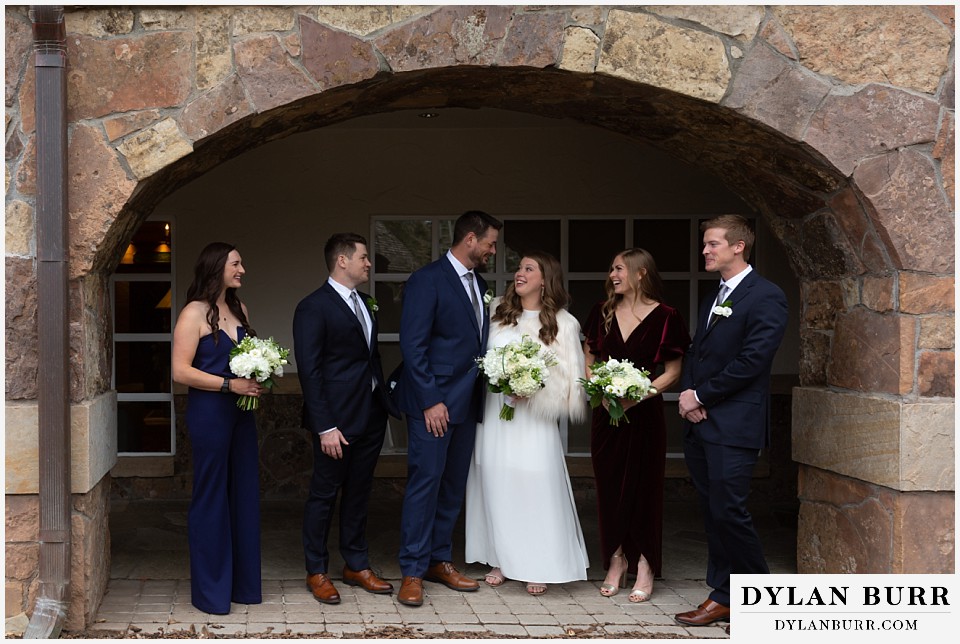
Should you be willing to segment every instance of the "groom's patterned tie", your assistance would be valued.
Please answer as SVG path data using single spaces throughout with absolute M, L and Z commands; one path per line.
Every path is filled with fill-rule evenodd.
M 354 311 L 361 325 L 363 333 L 369 348 L 370 344 L 370 336 L 368 327 L 362 311 L 361 311 L 359 299 L 355 290 L 351 294 L 351 298 L 353 303 Z
M 472 271 L 465 273 L 464 277 L 467 281 L 468 287 L 470 292 L 472 307 L 473 305 L 474 312 L 478 322 L 478 327 L 482 329 L 482 323 L 481 310 L 474 285 L 474 275 Z

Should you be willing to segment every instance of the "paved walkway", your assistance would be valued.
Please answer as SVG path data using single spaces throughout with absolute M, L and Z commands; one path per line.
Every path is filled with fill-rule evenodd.
M 727 638 L 721 626 L 686 628 L 673 621 L 674 614 L 692 609 L 706 598 L 709 590 L 704 583 L 706 547 L 696 503 L 671 501 L 665 506 L 663 580 L 657 581 L 651 602 L 630 605 L 626 590 L 609 599 L 597 592 L 604 575 L 600 554 L 595 501 L 590 490 L 575 492 L 590 559 L 588 581 L 550 586 L 545 596 L 531 597 L 519 582 L 511 581 L 496 589 L 484 585 L 475 593 L 460 593 L 426 581 L 426 602 L 418 609 L 397 603 L 394 595 L 372 595 L 340 583 L 336 525 L 331 531 L 331 571 L 343 602 L 334 606 L 317 604 L 305 587 L 301 536 L 302 500 L 273 500 L 261 502 L 262 571 L 264 603 L 252 606 L 234 605 L 227 616 L 208 615 L 191 607 L 186 500 L 111 500 L 111 573 L 107 591 L 90 631 L 147 635 L 183 631 L 230 637 L 263 634 L 357 636 L 386 628 L 399 629 L 385 636 L 440 636 L 452 632 L 489 636 L 541 637 L 560 636 L 617 637 L 629 632 L 641 637 Z M 368 536 L 373 567 L 399 587 L 400 571 L 396 554 L 399 534 L 401 495 L 383 484 L 372 498 Z M 754 515 L 773 572 L 795 573 L 795 516 L 762 507 Z M 480 580 L 489 568 L 478 564 L 464 565 L 462 516 L 454 542 L 454 563 L 468 576 Z
M 624 590 L 611 599 L 598 594 L 599 582 L 587 581 L 550 586 L 547 593 L 539 597 L 529 596 L 520 582 L 508 582 L 496 589 L 483 586 L 475 593 L 461 593 L 427 581 L 424 606 L 413 608 L 398 603 L 393 595 L 375 595 L 337 582 L 342 601 L 339 605 L 321 605 L 312 598 L 302 579 L 264 580 L 262 605 L 233 605 L 228 616 L 209 615 L 191 607 L 189 580 L 148 580 L 112 579 L 91 631 L 147 635 L 180 631 L 239 638 L 256 634 L 306 634 L 352 637 L 389 628 L 404 629 L 408 636 L 462 633 L 528 638 L 565 636 L 618 637 L 628 633 L 651 637 L 727 638 L 723 626 L 680 627 L 671 616 L 693 608 L 705 598 L 708 590 L 702 582 L 681 580 L 658 580 L 651 602 L 631 605 Z

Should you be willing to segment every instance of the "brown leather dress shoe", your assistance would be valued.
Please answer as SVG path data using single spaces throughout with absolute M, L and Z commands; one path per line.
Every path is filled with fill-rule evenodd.
M 325 573 L 315 573 L 317 574 L 308 575 L 306 579 L 306 584 L 315 599 L 321 603 L 332 604 L 339 604 L 341 599 L 335 587 Z
M 359 571 L 354 571 L 344 565 L 343 574 L 343 580 L 345 584 L 352 586 L 357 586 L 361 587 L 368 592 L 378 594 L 389 594 L 393 592 L 393 585 L 381 579 L 370 568 Z
M 730 611 L 729 607 L 718 603 L 708 598 L 695 610 L 682 613 L 675 615 L 675 620 L 682 624 L 694 626 L 705 626 L 721 620 L 725 621 L 729 621 Z
M 422 581 L 419 577 L 404 576 L 398 594 L 397 599 L 400 603 L 411 606 L 421 606 L 423 602 L 423 588 Z
M 424 577 L 425 580 L 443 584 L 452 590 L 463 591 L 475 591 L 480 587 L 478 582 L 463 575 L 455 568 L 451 562 L 439 562 L 429 567 Z

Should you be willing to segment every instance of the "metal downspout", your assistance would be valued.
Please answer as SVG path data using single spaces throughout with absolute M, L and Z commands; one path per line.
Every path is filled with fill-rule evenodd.
M 39 507 L 39 592 L 24 638 L 53 638 L 59 636 L 67 614 L 69 600 L 71 561 L 70 433 L 68 299 L 68 251 L 66 87 L 66 42 L 63 7 L 33 5 L 29 13 L 33 28 L 36 81 L 35 115 L 36 121 L 37 196 L 36 201 L 38 325 Z

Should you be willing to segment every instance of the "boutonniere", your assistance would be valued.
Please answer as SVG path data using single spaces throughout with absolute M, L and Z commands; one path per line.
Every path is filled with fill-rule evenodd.
M 712 314 L 718 316 L 726 317 L 730 317 L 733 311 L 732 308 L 732 300 L 725 300 L 721 305 L 715 306 L 712 310 Z
M 366 304 L 369 310 L 373 312 L 378 312 L 379 308 L 377 301 L 374 297 L 368 297 L 366 300 Z
M 483 301 L 485 306 L 489 305 L 495 296 L 495 292 L 491 289 L 487 289 L 483 296 Z

